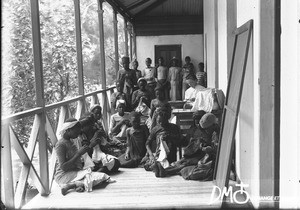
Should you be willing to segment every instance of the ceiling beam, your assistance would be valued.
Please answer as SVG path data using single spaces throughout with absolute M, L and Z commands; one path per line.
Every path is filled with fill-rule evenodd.
M 134 9 L 135 8 L 148 2 L 150 1 L 148 0 L 142 0 L 134 4 L 128 6 L 127 9 L 130 10 Z
M 120 3 L 118 2 L 120 1 L 112 0 L 104 0 L 112 6 L 114 10 L 115 10 L 125 18 L 128 22 L 132 23 L 133 18 L 129 11 Z
M 147 7 L 137 13 L 134 17 L 135 18 L 141 16 L 143 14 L 145 14 L 157 7 L 162 4 L 166 1 L 168 0 L 156 0 L 156 1 Z

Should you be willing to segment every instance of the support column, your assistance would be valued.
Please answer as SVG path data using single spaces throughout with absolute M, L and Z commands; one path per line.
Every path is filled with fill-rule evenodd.
M 79 95 L 84 95 L 84 80 L 83 67 L 82 48 L 81 27 L 80 8 L 80 1 L 78 0 L 74 0 L 75 14 L 75 22 L 76 38 L 76 42 L 77 62 L 77 69 L 78 85 Z M 80 118 L 82 114 L 86 112 L 86 106 L 85 99 L 83 99 L 77 102 L 77 111 L 75 116 L 78 120 Z
M 133 42 L 133 59 L 137 59 L 137 57 L 136 50 L 137 52 L 136 43 L 136 37 L 135 28 L 134 25 L 132 30 L 133 32 L 132 36 Z
M 37 0 L 30 1 L 31 5 L 31 10 L 32 32 L 33 47 L 34 61 L 35 83 L 36 91 L 36 103 L 38 107 L 45 107 L 44 93 L 43 72 L 42 60 L 41 39 L 40 30 L 39 7 L 39 1 Z M 41 193 L 41 195 L 45 195 L 49 194 L 49 175 L 48 160 L 47 141 L 45 127 L 46 122 L 45 113 L 45 109 L 41 114 L 37 114 L 40 119 L 39 136 L 39 157 L 40 173 L 40 177 L 41 181 L 45 188 Z
M 117 12 L 118 11 L 114 10 L 113 18 L 114 30 L 114 37 L 115 53 L 115 58 L 114 65 L 116 73 L 117 76 L 119 69 L 119 59 L 118 38 L 118 27 Z
M 76 42 L 77 60 L 77 65 L 78 79 L 78 83 L 79 95 L 84 95 L 84 88 L 83 71 L 83 67 L 82 48 L 81 28 L 80 9 L 80 1 L 78 0 L 74 0 L 75 14 L 75 22 L 76 38 Z
M 261 196 L 279 196 L 279 161 L 280 153 L 279 149 L 280 143 L 280 74 L 280 9 L 280 0 L 266 0 L 262 1 L 259 1 L 260 32 L 259 37 L 260 48 L 259 49 L 259 82 L 260 98 L 259 103 L 260 107 L 259 150 L 260 169 L 259 174 L 260 181 L 259 194 Z M 260 202 L 260 207 L 277 208 L 279 203 L 272 201 L 268 202 Z
M 100 71 L 101 87 L 102 89 L 106 89 L 106 77 L 105 62 L 105 58 L 104 39 L 104 31 L 103 16 L 104 12 L 103 7 L 103 0 L 98 0 L 98 16 L 99 26 L 100 44 Z M 103 95 L 102 99 L 104 100 L 102 109 L 103 111 L 103 120 L 105 128 L 108 129 L 107 116 L 107 98 L 106 93 L 107 92 L 103 91 Z
M 132 24 L 130 23 L 128 24 L 128 28 L 129 42 L 129 52 L 131 62 L 133 60 L 133 56 L 132 43 L 133 45 L 132 36 Z
M 129 56 L 128 49 L 128 37 L 127 26 L 127 22 L 124 18 L 124 28 L 125 42 L 125 56 L 129 57 L 127 56 Z

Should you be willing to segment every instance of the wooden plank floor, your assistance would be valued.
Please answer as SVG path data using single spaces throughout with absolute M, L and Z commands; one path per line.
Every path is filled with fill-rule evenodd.
M 125 169 L 121 168 L 119 173 L 110 176 L 117 181 L 93 190 L 93 192 L 85 192 L 83 193 L 71 192 L 64 196 L 61 195 L 59 187 L 55 184 L 50 195 L 46 197 L 38 195 L 23 207 L 23 209 L 146 209 L 150 209 L 157 208 L 161 209 L 166 208 L 170 209 L 191 208 L 219 208 L 220 203 L 209 204 L 213 186 L 213 182 L 187 181 L 180 176 L 175 176 L 164 178 L 156 178 L 153 172 L 146 172 L 143 168 L 129 169 Z

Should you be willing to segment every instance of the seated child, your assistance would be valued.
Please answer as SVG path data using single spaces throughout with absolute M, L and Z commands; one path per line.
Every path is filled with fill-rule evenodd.
M 164 168 L 168 167 L 170 163 L 176 161 L 177 146 L 179 146 L 181 142 L 181 137 L 180 128 L 176 125 L 168 122 L 170 116 L 167 109 L 161 109 L 158 111 L 157 124 L 151 131 L 146 144 L 147 151 L 148 155 L 148 158 L 146 158 L 144 168 L 148 171 L 153 170 L 153 166 L 156 161 L 160 162 Z M 156 145 L 156 148 L 153 147 L 153 141 Z
M 125 106 L 126 108 L 125 101 L 123 100 L 118 100 L 117 103 L 117 113 L 116 113 L 111 116 L 109 132 L 110 138 L 111 139 L 113 144 L 120 145 L 126 145 L 126 130 L 130 125 L 130 114 L 129 112 L 125 112 Z
M 144 78 L 140 78 L 137 83 L 139 87 L 139 89 L 133 92 L 132 97 L 132 101 L 131 106 L 132 104 L 132 109 L 135 110 L 138 106 L 140 102 L 141 101 L 147 105 L 149 108 L 151 101 L 151 96 L 152 96 L 150 91 L 146 89 L 147 82 Z
M 106 144 L 109 140 L 106 132 L 103 125 L 102 120 L 102 107 L 98 104 L 94 104 L 90 109 L 90 113 L 93 114 L 93 115 L 95 119 L 95 125 L 100 132 L 101 132 L 102 138 L 102 145 L 106 145 Z
M 103 139 L 106 141 L 106 137 L 105 139 L 102 133 L 104 133 L 103 132 L 97 128 L 95 124 L 96 120 L 93 114 L 90 114 L 80 119 L 80 121 L 82 128 L 82 132 L 80 136 L 82 146 L 86 145 L 90 145 L 91 148 L 89 152 L 88 152 L 90 157 L 91 157 L 95 165 L 93 171 L 105 172 L 106 173 L 114 172 L 118 171 L 120 164 L 117 158 L 114 156 L 107 154 L 106 154 L 101 150 L 100 146 L 103 145 Z
M 128 168 L 132 168 L 137 167 L 140 163 L 141 159 L 145 156 L 146 150 L 145 144 L 147 139 L 149 135 L 149 133 L 148 129 L 146 125 L 141 125 L 140 118 L 140 113 L 134 112 L 132 112 L 131 117 L 131 121 L 132 127 L 131 127 L 126 130 L 127 142 L 127 148 L 125 154 L 122 155 L 118 158 L 121 164 L 121 167 Z
M 116 86 L 117 92 L 115 92 L 111 94 L 111 107 L 114 114 L 116 111 L 116 102 L 121 99 L 121 100 L 125 100 L 126 106 L 129 106 L 129 104 L 126 98 L 126 94 L 123 91 L 123 85 L 124 87 L 123 81 L 119 80 L 116 82 Z M 128 108 L 129 107 L 126 107 L 126 111 Z
M 82 155 L 86 154 L 91 147 L 87 145 L 83 146 L 78 150 L 76 146 L 72 140 L 77 138 L 81 132 L 81 126 L 79 122 L 75 119 L 71 118 L 64 123 L 60 131 L 61 137 L 55 146 L 55 151 L 57 155 L 57 161 L 55 175 L 55 181 L 60 185 L 62 194 L 65 195 L 69 190 L 74 189 L 79 192 L 83 191 L 84 189 L 87 191 L 92 191 L 92 187 L 104 182 L 113 182 L 107 174 L 99 172 L 92 172 L 90 167 L 85 169 L 81 159 Z
M 204 131 L 198 124 L 201 118 L 205 113 L 205 112 L 201 110 L 202 111 L 198 111 L 193 114 L 194 126 L 190 129 L 191 131 L 189 144 L 185 147 L 184 152 L 183 158 L 180 159 L 180 160 L 173 163 L 168 167 L 164 169 L 159 162 L 156 162 L 155 167 L 154 165 L 154 170 L 157 177 L 162 177 L 175 175 L 179 174 L 180 170 L 187 166 L 193 165 L 197 165 L 198 161 L 206 154 L 202 151 L 200 146 L 201 142 L 205 142 L 207 137 L 206 133 Z
M 150 115 L 151 122 L 150 124 L 150 128 L 148 129 L 152 130 L 156 125 L 157 113 L 158 109 L 164 106 L 165 106 L 169 105 L 171 109 L 171 107 L 167 100 L 166 101 L 165 95 L 162 89 L 163 88 L 157 87 L 155 89 L 155 94 L 156 98 L 151 101 L 150 110 L 151 108 Z

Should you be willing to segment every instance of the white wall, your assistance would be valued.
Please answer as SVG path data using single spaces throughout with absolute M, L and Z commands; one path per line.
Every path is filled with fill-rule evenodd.
M 259 124 L 268 121 L 263 119 L 264 113 L 261 113 L 260 106 L 263 104 L 263 108 L 268 111 L 272 110 L 272 107 L 266 107 L 260 100 L 262 89 L 266 95 L 266 90 L 272 89 L 270 81 L 266 83 L 259 84 L 259 76 L 265 72 L 274 69 L 272 41 L 268 40 L 268 35 L 272 36 L 273 27 L 271 23 L 274 14 L 274 10 L 270 9 L 273 5 L 273 1 L 245 0 L 236 0 L 236 23 L 238 28 L 250 19 L 254 19 L 252 44 L 246 72 L 236 138 L 236 147 L 237 173 L 242 182 L 250 185 L 247 190 L 250 194 L 254 207 L 260 207 L 267 203 L 262 201 L 260 195 L 265 195 L 273 190 L 272 186 L 268 187 L 268 183 L 272 185 L 275 183 L 271 180 L 274 176 L 272 166 L 274 159 L 271 155 L 280 156 L 280 208 L 293 208 L 300 207 L 300 143 L 300 113 L 299 109 L 300 99 L 300 26 L 299 22 L 300 18 L 300 1 L 296 0 L 286 1 L 281 1 L 281 24 L 282 28 L 281 43 L 281 90 L 280 115 L 281 119 L 280 128 L 280 154 L 273 154 L 274 144 L 272 135 L 268 136 L 269 130 L 264 133 L 263 127 L 271 127 L 268 125 L 261 125 Z M 204 0 L 204 6 L 205 16 L 204 25 L 206 25 L 204 32 L 209 37 L 215 37 L 213 33 L 217 33 L 219 43 L 215 45 L 212 38 L 208 44 L 208 53 L 216 50 L 215 46 L 218 46 L 218 61 L 211 65 L 219 65 L 219 70 L 210 69 L 219 75 L 219 84 L 222 84 L 222 80 L 225 75 L 221 68 L 226 62 L 223 56 L 228 52 L 228 44 L 224 43 L 226 39 L 226 30 L 223 25 L 226 25 L 226 8 L 228 11 L 228 1 L 219 0 L 217 8 L 214 1 Z M 218 24 L 218 30 L 214 30 L 212 26 L 216 21 Z M 208 66 L 215 56 L 211 54 L 208 62 Z M 217 21 L 214 20 L 215 15 L 219 16 Z M 272 105 L 272 101 L 268 101 L 268 104 Z M 216 14 L 215 7 L 219 13 Z M 267 58 L 272 59 L 268 62 Z M 268 93 L 272 94 L 272 90 Z M 267 17 L 268 20 L 263 19 Z M 261 138 L 264 136 L 268 138 Z M 269 147 L 266 146 L 270 143 Z
M 281 1 L 281 27 L 282 25 L 281 43 L 281 106 L 280 153 L 280 208 L 297 208 L 297 200 L 298 202 L 298 208 L 300 208 L 300 147 L 300 113 L 299 109 L 300 101 L 300 64 L 299 60 L 300 56 L 300 25 L 298 21 L 300 18 L 300 2 L 296 0 L 291 0 L 287 1 Z
M 190 56 L 191 60 L 195 67 L 198 72 L 198 64 L 203 61 L 203 35 L 175 35 L 153 36 L 136 36 L 137 48 L 137 59 L 139 63 L 139 69 L 143 69 L 146 67 L 145 63 L 145 59 L 149 57 L 152 59 L 152 66 L 154 65 L 155 51 L 155 45 L 181 45 L 182 52 L 182 61 L 184 65 L 184 60 L 185 56 Z

